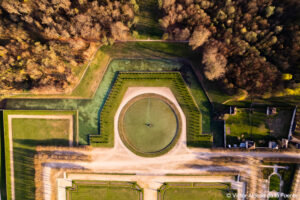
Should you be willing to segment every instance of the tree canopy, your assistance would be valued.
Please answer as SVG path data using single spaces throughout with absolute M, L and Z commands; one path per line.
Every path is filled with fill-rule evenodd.
M 92 0 L 14 0 L 3 0 L 0 4 L 0 87 L 1 93 L 8 91 L 41 89 L 65 91 L 76 79 L 74 75 L 74 71 L 89 59 L 95 52 L 99 43 L 105 44 L 120 39 L 126 39 L 130 28 L 134 22 L 135 11 L 138 9 L 135 0 L 123 0 L 119 1 L 109 0 L 102 1 Z
M 228 88 L 241 88 L 246 90 L 251 93 L 260 94 L 284 87 L 287 83 L 283 81 L 281 73 L 290 73 L 295 74 L 299 73 L 300 49 L 300 2 L 296 0 L 185 0 L 164 0 L 162 7 L 165 14 L 160 21 L 162 26 L 172 39 L 181 38 L 177 35 L 183 30 L 188 29 L 190 34 L 189 43 L 193 49 L 198 49 L 203 56 L 203 68 L 205 76 L 210 80 L 218 80 Z M 289 86 L 298 81 L 297 79 L 298 75 L 293 79 L 288 82 Z

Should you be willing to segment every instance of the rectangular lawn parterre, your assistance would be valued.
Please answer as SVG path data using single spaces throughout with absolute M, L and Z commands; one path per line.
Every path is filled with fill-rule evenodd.
M 196 200 L 200 199 L 211 200 L 223 200 L 236 199 L 233 197 L 233 193 L 236 193 L 236 190 L 232 190 L 229 183 L 165 183 L 160 189 L 158 192 L 158 200 Z M 229 198 L 225 195 L 229 193 L 230 193 L 231 197 Z
M 39 111 L 5 110 L 4 113 L 5 148 L 6 166 L 6 174 L 7 200 L 11 199 L 12 189 L 12 180 L 13 180 L 15 199 L 35 199 L 35 184 L 34 179 L 35 175 L 34 164 L 34 156 L 36 153 L 35 147 L 44 145 L 49 146 L 53 145 L 58 146 L 69 146 L 69 134 L 73 134 L 73 141 L 76 141 L 77 131 L 77 111 Z M 10 154 L 10 144 L 9 121 L 8 117 L 11 115 L 24 115 L 27 117 L 39 115 L 43 116 L 47 116 L 53 115 L 58 117 L 62 115 L 69 116 L 73 119 L 73 126 L 70 131 L 70 120 L 64 119 L 52 119 L 30 118 L 11 118 L 12 134 L 12 145 L 13 155 Z M 11 156 L 13 156 L 14 178 L 11 177 Z
M 115 182 L 93 181 L 73 181 L 73 186 L 67 189 L 67 200 L 143 200 L 143 191 L 136 183 L 126 182 Z

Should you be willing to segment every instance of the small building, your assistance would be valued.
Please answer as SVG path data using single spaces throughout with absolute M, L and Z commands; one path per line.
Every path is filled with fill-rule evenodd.
M 253 149 L 255 149 L 256 146 L 254 141 L 248 141 L 247 139 L 246 144 L 246 148 Z
M 246 140 L 246 141 L 239 144 L 240 149 L 241 148 L 254 149 L 255 149 L 255 142 L 254 141 L 250 141 Z
M 229 114 L 231 115 L 235 115 L 237 112 L 237 108 L 234 106 L 230 106 L 229 109 Z
M 269 142 L 269 148 L 274 149 L 278 149 L 278 144 L 276 142 L 270 141 Z
M 246 143 L 240 143 L 239 147 L 240 145 L 240 148 L 246 148 Z
M 275 107 L 267 107 L 267 109 L 266 114 L 269 115 L 274 115 L 278 112 L 277 111 Z
M 284 138 L 282 138 L 281 144 L 281 148 L 288 148 L 288 146 L 289 140 Z

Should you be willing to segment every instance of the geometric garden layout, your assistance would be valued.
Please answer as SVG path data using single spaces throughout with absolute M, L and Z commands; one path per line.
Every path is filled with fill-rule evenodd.
M 300 0 L 0 0 L 0 200 L 300 200 Z
M 256 159 L 257 153 L 249 151 L 236 151 L 229 149 L 212 149 L 216 140 L 214 132 L 213 110 L 206 94 L 191 67 L 182 72 L 178 64 L 168 68 L 156 70 L 152 68 L 143 70 L 120 70 L 109 65 L 93 97 L 86 99 L 59 98 L 47 99 L 39 98 L 7 99 L 2 113 L 3 129 L 5 153 L 1 158 L 6 161 L 1 178 L 6 184 L 2 184 L 1 195 L 9 200 L 27 199 L 64 200 L 80 200 L 88 199 L 112 200 L 110 199 L 127 200 L 214 199 L 243 199 L 250 193 L 269 194 L 268 183 L 257 177 L 264 167 L 260 161 L 266 157 L 266 162 L 273 163 L 272 158 L 280 153 L 265 153 L 258 156 L 261 160 Z M 296 153 L 287 153 L 281 157 L 300 158 Z M 283 168 L 279 166 L 273 172 Z

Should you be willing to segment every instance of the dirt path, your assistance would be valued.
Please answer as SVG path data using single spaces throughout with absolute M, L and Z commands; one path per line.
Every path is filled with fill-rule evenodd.
M 249 165 L 218 166 L 209 160 L 212 157 L 228 155 L 228 152 L 213 152 L 208 149 L 199 149 L 193 148 L 188 151 L 183 152 L 179 151 L 171 153 L 171 152 L 159 157 L 153 158 L 146 158 L 133 155 L 119 147 L 120 148 L 94 148 L 90 153 L 92 156 L 92 162 L 77 162 L 76 165 L 87 169 L 98 174 L 90 174 L 89 176 L 99 180 L 121 180 L 112 178 L 113 177 L 119 177 L 115 175 L 100 176 L 100 173 L 120 173 L 118 174 L 132 173 L 137 174 L 142 180 L 137 180 L 140 184 L 140 186 L 148 188 L 145 194 L 145 200 L 147 194 L 147 198 L 153 197 L 156 193 L 156 188 L 160 187 L 162 182 L 173 181 L 179 181 L 179 179 L 169 180 L 169 176 L 164 176 L 167 174 L 175 174 L 188 175 L 186 176 L 180 176 L 180 181 L 186 182 L 191 181 L 201 182 L 205 180 L 199 178 L 196 180 L 185 179 L 185 177 L 198 177 L 196 176 L 189 176 L 194 173 L 198 175 L 205 174 L 208 179 L 207 172 L 214 171 L 229 172 L 236 171 L 249 172 L 248 176 L 253 178 L 250 179 L 253 191 L 256 191 L 256 181 L 255 174 L 253 171 L 249 171 Z M 290 153 L 286 154 L 280 153 L 271 153 L 267 152 L 263 153 L 245 152 L 230 152 L 231 156 L 239 156 L 241 155 L 249 157 L 278 157 L 278 156 L 290 158 L 300 158 L 300 155 L 296 153 Z M 71 178 L 77 179 L 78 177 L 71 175 L 64 182 L 68 185 L 70 182 Z M 239 194 L 244 194 L 245 190 L 245 185 L 240 185 Z M 61 189 L 59 199 L 62 199 L 65 194 Z M 152 181 L 150 185 L 148 182 L 143 183 L 148 179 Z M 88 178 L 83 174 L 81 174 L 83 179 Z M 137 176 L 133 175 L 134 176 L 126 180 L 126 181 L 134 179 L 132 178 Z M 158 177 L 162 178 L 159 180 L 155 179 Z M 160 186 L 156 184 L 160 182 Z M 120 175 L 118 175 L 124 177 L 126 176 Z M 152 180 L 158 180 L 156 182 Z M 48 184 L 45 181 L 44 184 Z
M 296 153 L 256 152 L 238 152 L 227 150 L 213 151 L 206 148 L 188 148 L 186 144 L 186 119 L 175 97 L 169 88 L 163 87 L 129 87 L 124 96 L 119 108 L 115 114 L 114 131 L 114 148 L 95 148 L 85 153 L 92 157 L 92 162 L 71 162 L 77 166 L 86 169 L 95 174 L 81 174 L 69 176 L 65 179 L 61 179 L 59 187 L 58 199 L 62 200 L 65 199 L 65 190 L 63 187 L 64 184 L 68 185 L 72 179 L 112 180 L 137 181 L 141 187 L 145 188 L 145 200 L 151 200 L 156 199 L 157 195 L 156 190 L 160 187 L 163 182 L 201 182 L 211 180 L 211 182 L 226 182 L 231 180 L 224 180 L 224 176 L 220 176 L 216 178 L 211 178 L 203 176 L 189 176 L 192 174 L 202 175 L 212 171 L 233 172 L 240 171 L 245 172 L 249 171 L 249 165 L 243 165 L 239 164 L 222 166 L 215 162 L 211 161 L 212 157 L 230 156 L 256 158 L 273 157 L 300 158 L 300 154 Z M 150 158 L 138 156 L 127 149 L 120 138 L 118 131 L 118 119 L 123 106 L 133 98 L 139 95 L 148 93 L 153 93 L 164 96 L 174 103 L 180 113 L 183 122 L 181 135 L 176 145 L 167 153 L 158 157 Z M 247 176 L 251 176 L 250 182 L 252 191 L 255 192 L 257 189 L 256 171 L 251 170 Z M 244 194 L 245 190 L 245 186 L 243 182 L 238 182 L 234 187 L 238 188 L 239 194 Z M 68 169 L 68 162 L 62 163 L 60 168 Z M 122 175 L 113 175 L 113 173 L 124 174 L 132 173 L 137 175 L 126 176 Z M 50 185 L 46 179 L 43 182 L 44 185 Z M 170 176 L 170 174 L 179 174 L 183 176 Z M 49 194 L 49 188 L 44 192 Z M 46 166 L 51 167 L 51 162 Z M 110 175 L 102 175 L 106 173 L 110 173 Z M 103 173 L 101 176 L 99 173 Z

